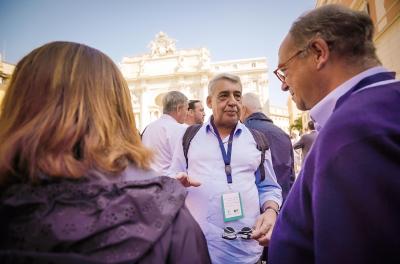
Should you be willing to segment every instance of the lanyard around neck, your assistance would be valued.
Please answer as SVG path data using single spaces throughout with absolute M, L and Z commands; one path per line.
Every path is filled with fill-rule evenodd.
M 218 140 L 220 149 L 222 154 L 225 165 L 225 171 L 227 179 L 227 181 L 230 185 L 232 182 L 232 171 L 230 163 L 231 163 L 232 145 L 233 137 L 235 129 L 232 129 L 232 130 L 229 137 L 228 144 L 227 152 L 226 152 L 220 135 L 214 123 L 213 118 L 211 118 L 210 122 L 213 128 L 215 134 Z

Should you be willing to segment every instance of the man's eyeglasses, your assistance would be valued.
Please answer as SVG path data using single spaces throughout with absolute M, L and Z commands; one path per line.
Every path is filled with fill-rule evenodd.
M 232 227 L 225 227 L 224 229 L 224 233 L 222 234 L 222 238 L 229 240 L 233 240 L 237 238 L 238 237 L 248 240 L 251 239 L 252 229 L 248 227 L 243 227 L 240 231 L 236 232 Z
M 281 82 L 285 82 L 286 76 L 285 72 L 282 69 L 286 68 L 289 62 L 308 49 L 308 45 L 307 47 L 298 51 L 286 61 L 286 62 L 279 65 L 278 65 L 277 69 L 273 71 L 273 72 Z

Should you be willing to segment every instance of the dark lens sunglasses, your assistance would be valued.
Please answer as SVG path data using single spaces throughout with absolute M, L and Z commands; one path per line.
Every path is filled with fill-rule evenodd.
M 232 240 L 236 239 L 238 237 L 248 240 L 251 239 L 252 229 L 248 227 L 243 227 L 240 231 L 236 232 L 233 227 L 225 227 L 224 230 L 224 234 L 223 232 L 222 237 L 223 239 Z

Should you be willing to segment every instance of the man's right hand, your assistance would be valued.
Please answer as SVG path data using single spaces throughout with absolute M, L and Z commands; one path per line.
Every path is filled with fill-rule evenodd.
M 201 183 L 200 182 L 189 177 L 186 172 L 180 172 L 174 177 L 179 181 L 180 181 L 183 186 L 186 187 L 197 187 L 201 185 Z

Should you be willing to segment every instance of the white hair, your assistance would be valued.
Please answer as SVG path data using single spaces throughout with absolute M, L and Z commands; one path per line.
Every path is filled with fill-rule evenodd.
M 255 112 L 262 112 L 262 108 L 259 97 L 257 94 L 253 93 L 247 93 L 242 96 L 242 105 L 248 108 L 252 113 Z
M 178 91 L 170 91 L 164 96 L 163 101 L 163 113 L 166 114 L 168 114 L 177 111 L 177 107 L 182 104 L 184 104 L 188 102 L 188 98 L 182 93 Z
M 212 78 L 209 83 L 208 88 L 208 95 L 212 95 L 214 88 L 216 82 L 223 79 L 231 81 L 232 83 L 239 84 L 239 85 L 242 90 L 242 84 L 239 76 L 228 73 L 221 73 Z

